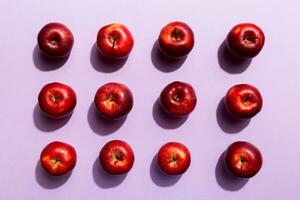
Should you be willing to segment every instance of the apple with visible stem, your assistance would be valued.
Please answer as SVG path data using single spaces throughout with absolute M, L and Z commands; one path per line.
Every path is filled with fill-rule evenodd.
M 265 36 L 262 30 L 257 25 L 250 23 L 242 23 L 236 25 L 231 29 L 226 38 L 226 45 L 230 53 L 238 58 L 247 59 L 257 56 L 262 49 L 264 45 L 265 41 Z
M 192 30 L 186 23 L 178 21 L 175 21 L 170 23 L 163 27 L 160 33 L 158 40 L 159 47 L 163 54 L 167 55 L 168 57 L 175 58 L 179 58 L 186 57 L 190 52 L 193 48 L 194 44 L 194 34 Z
M 195 107 L 197 102 L 197 98 L 195 92 L 193 88 L 190 84 L 184 82 L 176 81 L 167 85 L 162 91 L 160 95 L 160 103 L 162 107 L 170 116 L 177 117 L 183 117 L 188 115 L 193 111 Z
M 258 173 L 262 166 L 263 161 L 262 156 L 258 148 L 256 147 L 252 144 L 248 142 L 242 141 L 238 141 L 233 143 L 226 149 L 224 157 L 225 165 L 229 171 L 233 173 L 235 175 L 242 178 L 250 178 L 254 176 Z
M 239 84 L 232 87 L 228 90 L 226 95 L 224 99 L 225 107 L 228 113 L 233 117 L 239 119 L 248 119 L 253 117 L 258 113 L 261 111 L 263 103 L 263 99 L 258 89 L 255 87 L 251 85 L 247 84 Z
M 60 23 L 54 22 L 45 25 L 39 32 L 37 37 L 38 43 L 38 45 L 41 51 L 46 55 L 52 57 L 65 57 L 69 55 L 73 46 L 74 40 L 72 32 L 64 25 Z
M 129 144 L 124 141 L 120 140 L 112 140 L 104 145 L 100 152 L 99 157 L 100 163 L 103 169 L 108 173 L 114 175 L 122 174 L 127 173 L 130 171 L 134 163 L 134 154 L 132 149 Z
M 77 156 L 74 147 L 69 144 L 57 141 L 56 141 L 47 145 L 42 151 L 40 157 L 41 166 L 45 169 L 45 171 L 54 176 L 61 176 L 66 174 L 72 171 L 76 164 Z
M 168 142 L 161 147 L 157 155 L 157 161 L 159 166 L 162 171 L 168 175 L 180 175 L 186 172 L 189 167 L 191 162 L 191 158 L 190 153 L 187 147 L 184 145 L 180 143 L 176 142 Z
M 123 59 L 128 57 L 134 45 L 134 40 L 132 35 L 128 29 L 127 27 L 122 24 L 117 23 L 113 23 L 105 26 L 101 28 L 98 32 L 97 39 L 97 46 L 101 54 L 106 57 L 114 59 Z
M 94 101 L 96 108 L 100 114 L 104 117 L 108 119 L 119 119 L 127 116 L 127 115 L 131 110 L 133 106 L 133 97 L 132 93 L 129 88 L 125 85 L 120 83 L 112 82 L 105 84 L 98 89 L 95 95 Z
M 61 83 L 55 82 L 47 84 L 41 89 L 41 90 L 39 94 L 38 99 L 39 106 L 41 110 L 46 116 L 57 119 L 63 118 L 67 116 L 71 115 L 76 105 L 77 100 L 76 99 L 76 95 L 73 89 L 69 86 Z

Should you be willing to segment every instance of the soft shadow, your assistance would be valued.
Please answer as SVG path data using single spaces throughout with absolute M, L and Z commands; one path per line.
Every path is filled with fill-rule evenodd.
M 89 125 L 92 130 L 96 133 L 104 136 L 112 133 L 116 131 L 123 125 L 126 120 L 126 117 L 120 119 L 114 120 L 110 120 L 103 117 L 98 113 L 93 102 L 91 104 L 88 111 L 88 117 L 87 115 Z
M 126 62 L 128 58 L 129 57 L 127 57 L 123 59 L 115 59 L 107 58 L 101 55 L 96 44 L 95 42 L 91 50 L 90 57 L 90 62 L 94 69 L 97 71 L 105 73 L 111 73 L 116 71 L 120 69 Z
M 66 118 L 58 119 L 53 119 L 44 115 L 40 109 L 38 102 L 35 106 L 33 113 L 33 119 L 35 127 L 42 131 L 47 132 L 51 132 L 63 127 L 70 119 L 71 117 L 71 115 L 64 117 Z
M 65 57 L 58 57 L 60 58 L 54 57 L 49 57 L 47 56 L 42 52 L 37 44 L 34 48 L 33 53 L 33 62 L 36 68 L 40 70 L 41 71 L 50 71 L 55 70 L 63 66 L 67 61 L 69 57 L 69 55 Z
M 156 41 L 153 46 L 151 52 L 151 56 L 152 64 L 159 70 L 163 72 L 171 72 L 175 71 L 180 67 L 182 66 L 185 61 L 187 57 L 188 56 L 179 59 L 177 58 L 170 58 L 162 53 L 159 48 L 159 46 L 158 41 Z
M 152 160 L 150 167 L 150 175 L 153 182 L 154 183 L 158 186 L 163 187 L 168 187 L 173 185 L 177 183 L 181 177 L 183 175 L 168 175 L 163 172 L 162 172 L 157 163 L 157 154 Z
M 42 167 L 40 163 L 40 160 L 38 160 L 35 170 L 35 177 L 38 184 L 45 189 L 54 189 L 59 187 L 63 185 L 70 177 L 72 172 L 62 176 L 53 176 L 47 173 Z
M 243 72 L 247 69 L 250 64 L 252 60 L 253 59 L 245 59 L 239 58 L 231 54 L 226 46 L 226 42 L 224 41 L 223 41 L 218 50 L 218 61 L 221 68 L 225 71 L 231 74 L 238 74 Z
M 247 127 L 251 120 L 249 119 L 245 119 L 243 120 L 234 118 L 231 116 L 230 116 L 225 107 L 224 98 L 222 98 L 219 103 L 216 112 L 216 116 L 219 127 L 226 133 L 231 133 L 231 134 L 240 132 L 242 130 Z
M 240 178 L 235 176 L 229 172 L 224 163 L 224 151 L 221 156 L 220 156 L 215 169 L 215 175 L 217 183 L 225 190 L 234 191 L 240 190 L 243 186 L 245 186 L 249 180 L 248 178 Z
M 119 185 L 123 182 L 127 175 L 127 172 L 126 174 L 116 175 L 111 175 L 104 171 L 101 165 L 100 164 L 99 159 L 97 158 L 94 163 L 93 166 L 93 178 L 95 183 L 100 187 L 105 189 L 106 188 L 111 188 L 115 187 Z
M 182 117 L 173 117 L 167 114 L 163 109 L 160 104 L 160 100 L 158 98 L 153 106 L 152 114 L 155 121 L 159 126 L 165 129 L 175 129 L 183 125 L 188 118 L 188 116 Z

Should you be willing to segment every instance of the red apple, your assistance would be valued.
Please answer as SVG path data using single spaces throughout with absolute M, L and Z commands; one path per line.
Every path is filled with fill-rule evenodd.
M 97 44 L 98 48 L 102 55 L 109 58 L 118 59 L 122 59 L 128 57 L 132 49 L 134 44 L 134 40 L 133 37 L 127 27 L 121 24 L 115 23 L 104 26 L 100 29 L 97 36 Z
M 176 142 L 170 142 L 165 144 L 164 144 L 160 149 L 157 155 L 157 160 L 158 164 L 162 171 L 169 175 L 179 175 L 185 173 L 186 171 L 189 167 L 191 162 L 191 158 L 190 153 L 187 147 L 184 145 L 180 143 Z
M 251 144 L 247 142 L 242 141 L 238 141 L 231 144 L 227 149 L 224 156 L 225 164 L 229 170 L 231 172 L 235 175 L 239 177 L 246 178 L 250 178 L 257 174 L 257 172 L 261 169 L 263 161 L 262 156 L 258 148 Z
M 247 84 L 239 84 L 230 88 L 227 93 L 224 100 L 225 100 L 225 105 L 226 109 L 230 115 L 238 119 L 247 119 L 251 118 L 261 111 L 261 109 L 263 104 L 263 100 L 261 95 L 258 89 L 255 87 L 251 85 Z
M 160 95 L 160 101 L 161 105 L 166 112 L 170 115 L 174 117 L 181 117 L 185 116 L 189 114 L 193 111 L 195 107 L 197 102 L 197 98 L 195 92 L 193 88 L 190 84 L 182 82 L 176 81 L 167 85 L 162 91 Z
M 76 95 L 73 89 L 67 85 L 56 82 L 46 84 L 41 90 L 38 97 L 38 100 L 40 108 L 45 115 L 52 118 L 62 118 L 67 116 L 71 114 L 73 111 L 76 105 Z
M 39 47 L 43 53 L 47 55 L 47 56 L 56 57 L 64 57 L 69 55 L 73 45 L 74 41 L 73 35 L 71 31 L 64 25 L 60 23 L 53 22 L 46 25 L 42 28 L 38 34 L 37 38 Z
M 257 26 L 255 24 L 247 23 L 243 23 L 235 26 L 231 29 L 227 36 L 226 40 L 226 44 L 229 51 L 230 52 L 235 56 L 242 58 L 252 58 L 259 54 L 263 47 L 264 46 L 265 38 L 263 31 Z
M 158 41 L 160 49 L 164 54 L 170 57 L 177 58 L 181 58 L 187 56 L 192 49 L 193 49 L 194 43 L 194 35 L 192 30 L 187 24 L 182 22 L 176 21 L 177 22 L 172 22 L 168 24 L 164 27 L 162 29 L 159 36 Z
M 75 166 L 77 158 L 76 153 L 74 147 L 66 143 L 56 141 L 47 145 L 42 151 L 40 157 L 40 161 L 43 168 L 50 174 L 54 176 L 59 176 L 64 175 L 70 172 Z
M 101 150 L 99 156 L 100 163 L 103 168 L 107 173 L 112 174 L 122 174 L 126 173 L 130 171 L 133 165 L 134 161 L 134 154 L 132 149 L 129 144 L 124 141 L 118 140 L 112 140 L 104 145 L 104 146 Z
M 119 83 L 112 82 L 104 85 L 99 88 L 96 93 L 94 101 L 96 107 L 100 114 L 106 118 L 111 119 L 118 119 L 126 116 L 131 110 L 133 106 L 133 96 L 130 90 L 126 85 Z

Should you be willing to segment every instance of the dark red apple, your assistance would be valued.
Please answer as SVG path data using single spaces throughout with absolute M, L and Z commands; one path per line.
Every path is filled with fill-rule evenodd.
M 39 94 L 38 99 L 39 106 L 42 112 L 47 116 L 53 118 L 62 118 L 67 116 L 71 114 L 73 111 L 76 105 L 76 95 L 73 89 L 67 85 L 56 82 L 46 84 L 41 90 Z
M 118 140 L 112 140 L 104 145 L 104 146 L 101 150 L 99 156 L 100 163 L 103 168 L 107 173 L 115 175 L 119 174 L 123 174 L 129 172 L 131 169 L 133 165 L 134 161 L 134 154 L 132 149 L 129 144 L 124 141 Z
M 187 147 L 184 145 L 180 143 L 176 142 L 168 142 L 161 147 L 157 155 L 157 160 L 158 164 L 162 171 L 169 175 L 179 175 L 185 173 L 186 171 L 189 167 L 191 162 L 191 158 L 190 153 Z
M 240 23 L 242 24 L 238 24 L 231 29 L 227 36 L 226 40 L 226 44 L 229 51 L 231 53 L 235 56 L 242 58 L 252 58 L 259 54 L 263 47 L 264 46 L 265 38 L 263 31 L 257 26 L 255 24 L 249 23 Z
M 37 38 L 39 47 L 43 53 L 47 55 L 47 56 L 56 57 L 64 57 L 69 55 L 73 46 L 74 40 L 72 32 L 64 25 L 60 23 L 53 22 L 46 25 L 42 28 L 38 34 Z
M 132 35 L 125 25 L 114 23 L 105 26 L 100 29 L 97 36 L 97 44 L 98 48 L 102 55 L 109 58 L 118 59 L 122 59 L 128 57 L 134 45 L 134 40 Z
M 238 119 L 247 119 L 251 118 L 257 114 L 258 113 L 259 113 L 262 108 L 263 102 L 262 96 L 257 88 L 251 85 L 247 84 L 239 84 L 230 88 L 227 93 L 224 99 L 225 101 L 225 105 L 226 109 L 230 115 Z
M 74 147 L 66 143 L 56 141 L 47 145 L 42 151 L 40 157 L 40 161 L 43 168 L 50 174 L 54 176 L 59 176 L 64 175 L 72 171 L 75 166 L 77 158 L 76 153 Z
M 257 174 L 260 169 L 261 169 L 263 161 L 262 156 L 258 148 L 253 145 L 250 143 L 242 141 L 238 141 L 231 144 L 227 149 L 224 156 L 225 164 L 226 166 L 229 170 L 231 172 L 235 175 L 239 177 L 246 178 L 250 178 Z
M 194 44 L 194 35 L 192 29 L 185 23 L 177 21 L 168 24 L 164 27 L 162 29 L 159 36 L 158 41 L 160 49 L 164 54 L 170 57 L 177 58 L 181 58 L 187 56 L 193 48 Z
M 94 101 L 96 107 L 100 114 L 106 118 L 111 119 L 118 119 L 126 116 L 131 110 L 133 106 L 133 96 L 130 90 L 126 85 L 119 83 L 112 82 L 104 85 L 99 88 L 96 93 Z
M 181 117 L 185 116 L 189 114 L 193 111 L 195 107 L 197 102 L 197 98 L 195 92 L 193 88 L 190 84 L 182 82 L 176 81 L 167 85 L 162 91 L 160 95 L 160 101 L 161 105 L 166 112 L 170 115 L 174 117 Z

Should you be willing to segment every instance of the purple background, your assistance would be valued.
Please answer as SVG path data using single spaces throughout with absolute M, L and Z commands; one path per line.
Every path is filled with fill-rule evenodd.
M 30 0 L 22 1 L 1 1 L 0 61 L 1 87 L 0 103 L 1 143 L 0 149 L 1 179 L 0 199 L 157 199 L 250 199 L 298 199 L 300 175 L 300 152 L 299 119 L 300 115 L 299 42 L 299 4 L 297 0 L 283 1 L 263 1 L 259 0 L 245 1 L 230 0 L 190 1 L 175 0 L 169 1 L 138 0 L 92 1 Z M 246 21 L 254 22 L 264 30 L 266 37 L 266 44 L 261 54 L 254 59 L 248 67 L 246 63 L 234 70 L 223 55 L 222 42 L 230 28 L 237 23 Z M 132 90 L 135 100 L 133 109 L 125 121 L 113 123 L 107 123 L 99 119 L 91 106 L 95 92 L 99 86 L 110 81 L 117 81 L 127 84 Z M 235 179 L 225 174 L 219 161 L 221 155 L 228 145 L 237 140 L 246 140 L 256 145 L 263 153 L 264 165 L 259 174 L 247 182 Z M 154 44 L 161 27 L 174 20 L 186 21 L 193 28 L 196 38 L 195 47 L 186 60 L 174 63 L 161 60 Z M 238 83 L 249 83 L 258 87 L 264 98 L 263 111 L 249 122 L 237 123 L 227 118 L 223 111 L 220 101 L 229 87 Z M 94 46 L 97 32 L 100 27 L 112 22 L 121 22 L 128 26 L 135 38 L 135 46 L 130 56 L 125 63 L 107 63 L 100 59 Z M 72 116 L 68 119 L 57 122 L 48 120 L 41 115 L 37 106 L 37 95 L 43 85 L 55 81 L 65 83 L 73 87 L 78 97 L 78 104 Z M 198 101 L 196 109 L 186 120 L 171 121 L 162 114 L 155 103 L 162 88 L 168 83 L 175 80 L 185 81 L 192 84 L 197 91 Z M 50 21 L 58 21 L 67 25 L 73 31 L 75 43 L 70 57 L 66 60 L 54 63 L 44 60 L 36 47 L 36 36 L 40 28 Z M 74 145 L 78 154 L 78 162 L 71 176 L 55 179 L 48 176 L 43 172 L 38 164 L 40 152 L 45 145 L 54 140 L 60 140 Z M 127 176 L 111 177 L 100 170 L 96 159 L 101 147 L 111 139 L 123 139 L 130 143 L 134 150 L 136 159 L 133 169 Z M 188 145 L 192 155 L 192 163 L 188 171 L 181 177 L 167 177 L 159 173 L 152 161 L 160 146 L 169 141 L 178 141 Z

